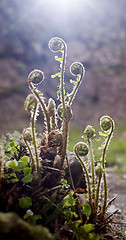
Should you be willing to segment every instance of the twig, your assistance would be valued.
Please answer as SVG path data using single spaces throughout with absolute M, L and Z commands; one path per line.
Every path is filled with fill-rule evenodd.
M 59 189 L 63 186 L 59 185 L 57 186 L 56 186 L 50 189 L 44 191 L 38 194 L 37 197 L 38 197 L 42 196 L 43 198 L 42 194 L 43 195 L 52 191 L 54 191 Z
M 45 166 L 42 167 L 45 169 L 50 169 L 48 170 L 59 172 L 61 173 L 64 172 L 59 169 L 51 167 Z
M 59 206 L 54 203 L 48 198 L 46 196 L 42 196 L 43 198 L 49 202 L 58 209 L 59 209 L 61 213 L 65 216 L 64 212 L 63 211 Z
M 117 198 L 115 197 L 114 197 L 108 202 L 107 207 L 110 205 L 111 205 L 111 203 Z
M 110 223 L 119 224 L 126 224 L 126 222 L 119 222 L 115 221 L 117 222 L 113 221 Z
M 116 210 L 112 213 L 106 218 L 105 217 L 105 221 L 106 221 L 110 218 L 115 214 L 117 213 L 119 209 Z

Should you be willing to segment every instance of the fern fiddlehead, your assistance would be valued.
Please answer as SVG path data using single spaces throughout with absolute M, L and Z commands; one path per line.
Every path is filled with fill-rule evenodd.
M 111 138 L 112 138 L 115 125 L 113 119 L 111 117 L 107 116 L 103 116 L 102 118 L 101 116 L 100 123 L 101 130 L 104 132 L 98 133 L 101 135 L 105 137 L 106 137 L 106 139 L 103 147 L 102 148 L 102 156 L 101 161 L 103 174 L 104 188 L 104 199 L 102 208 L 101 219 L 104 215 L 106 210 L 107 204 L 107 185 L 106 176 L 105 165 L 105 161 L 106 151 L 110 142 Z
M 42 110 L 44 114 L 45 120 L 46 118 L 45 124 L 46 122 L 47 131 L 47 135 L 50 131 L 50 119 L 48 113 L 47 108 L 44 101 L 42 94 L 36 87 L 33 86 L 36 85 L 37 85 L 41 83 L 44 79 L 44 73 L 41 71 L 36 69 L 34 70 L 30 73 L 28 77 L 28 81 L 29 87 L 34 95 L 35 95 L 39 102 Z

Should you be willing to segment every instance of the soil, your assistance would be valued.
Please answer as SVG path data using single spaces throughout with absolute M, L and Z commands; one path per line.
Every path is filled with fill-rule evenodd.
M 114 212 L 117 208 L 118 209 L 118 213 L 116 214 L 115 215 L 113 219 L 112 227 L 110 230 L 108 227 L 108 233 L 105 234 L 103 238 L 104 239 L 119 239 L 121 240 L 126 239 L 126 174 L 121 174 L 116 172 L 116 168 L 107 168 L 107 175 L 108 189 L 108 193 L 109 199 L 112 199 L 113 197 L 117 198 L 112 202 L 110 209 L 110 212 Z M 121 234 L 118 233 L 120 232 Z
M 126 203 L 125 205 L 126 201 L 126 174 L 122 174 L 115 172 L 115 169 L 109 168 L 107 170 L 108 175 L 107 173 L 107 177 L 108 181 L 109 194 L 110 198 L 115 197 L 116 197 L 115 201 L 114 202 L 115 206 L 119 209 L 119 212 L 123 214 L 126 222 Z

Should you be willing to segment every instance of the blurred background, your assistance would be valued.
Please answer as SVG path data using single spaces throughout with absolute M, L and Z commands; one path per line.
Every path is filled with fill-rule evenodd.
M 44 96 L 47 100 L 51 97 L 56 100 L 56 95 L 58 79 L 51 79 L 51 74 L 58 72 L 59 67 L 59 63 L 54 60 L 54 54 L 48 49 L 48 43 L 51 38 L 57 36 L 62 38 L 67 43 L 68 51 L 65 80 L 67 91 L 71 88 L 69 81 L 71 77 L 69 70 L 70 65 L 75 61 L 80 61 L 85 66 L 86 72 L 84 79 L 73 103 L 73 109 L 74 117 L 71 122 L 70 145 L 69 147 L 71 151 L 74 144 L 80 137 L 84 128 L 89 124 L 98 127 L 99 123 L 99 118 L 103 115 L 109 115 L 115 120 L 116 124 L 115 136 L 111 148 L 111 153 L 109 157 L 111 163 L 116 162 L 119 166 L 126 162 L 126 72 L 126 0 L 62 0 L 7 0 L 1 1 L 0 2 L 0 136 L 9 132 L 11 133 L 15 130 L 22 132 L 22 128 L 29 126 L 29 115 L 24 108 L 24 101 L 27 95 L 30 91 L 27 84 L 27 77 L 30 72 L 36 68 L 42 70 L 45 75 L 45 80 L 40 88 L 43 92 Z M 43 128 L 43 116 L 40 114 L 37 127 L 41 132 Z

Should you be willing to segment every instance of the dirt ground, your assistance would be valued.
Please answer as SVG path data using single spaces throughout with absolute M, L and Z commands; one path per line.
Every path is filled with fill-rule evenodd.
M 115 216 L 113 220 L 115 223 L 113 227 L 118 226 L 116 227 L 120 229 L 120 231 L 124 233 L 124 238 L 121 239 L 126 239 L 126 174 L 121 174 L 116 172 L 115 169 L 116 168 L 109 168 L 107 169 L 107 173 L 108 191 L 108 195 L 111 200 L 113 197 L 117 197 L 116 198 L 113 203 L 112 203 L 110 208 L 110 212 L 114 212 L 117 209 L 119 209 L 118 213 Z

